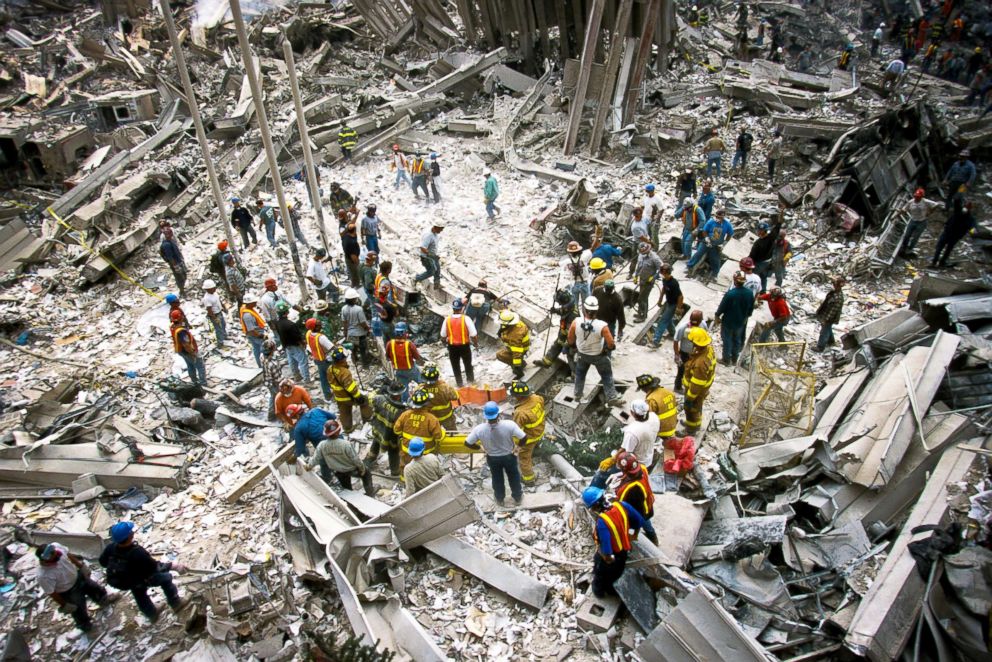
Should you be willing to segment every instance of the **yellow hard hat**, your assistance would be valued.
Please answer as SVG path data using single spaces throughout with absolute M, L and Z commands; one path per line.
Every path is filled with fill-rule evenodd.
M 695 346 L 705 347 L 711 344 L 711 338 L 707 331 L 699 327 L 693 327 L 688 330 L 687 337 Z
M 601 270 L 606 268 L 606 263 L 602 258 L 596 257 L 590 261 L 589 265 L 590 269 L 594 270 Z
M 505 310 L 501 312 L 499 317 L 501 325 L 508 326 L 517 324 L 519 322 L 519 318 L 517 314 L 509 310 Z

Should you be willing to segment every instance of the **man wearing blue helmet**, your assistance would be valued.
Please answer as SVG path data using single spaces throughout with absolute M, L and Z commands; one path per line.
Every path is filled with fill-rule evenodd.
M 466 438 L 465 446 L 477 450 L 481 444 L 486 455 L 487 463 L 490 469 L 495 502 L 502 507 L 504 503 L 506 487 L 504 481 L 504 474 L 509 484 L 511 495 L 516 505 L 520 505 L 522 500 L 522 483 L 516 454 L 518 442 L 526 439 L 526 434 L 513 420 L 501 420 L 499 406 L 491 400 L 484 407 L 483 412 L 486 422 L 475 427 Z
M 178 591 L 172 580 L 171 570 L 180 573 L 185 572 L 185 566 L 179 563 L 157 561 L 140 545 L 134 543 L 134 525 L 130 522 L 119 522 L 110 528 L 111 543 L 106 546 L 99 558 L 99 562 L 106 570 L 107 583 L 114 588 L 131 591 L 139 610 L 153 623 L 158 620 L 159 611 L 148 595 L 148 588 L 155 586 L 160 587 L 164 592 L 168 605 L 177 613 L 188 603 L 188 599 L 180 599 Z
M 647 537 L 653 541 L 658 540 L 650 520 L 641 516 L 635 508 L 624 502 L 618 501 L 611 503 L 607 500 L 605 490 L 599 487 L 591 486 L 585 489 L 582 495 L 583 504 L 595 515 L 595 526 L 593 536 L 597 546 L 597 550 L 594 558 L 592 592 L 598 598 L 603 598 L 609 595 L 617 595 L 613 585 L 623 574 L 628 556 L 638 532 L 643 528 Z
M 440 461 L 435 453 L 424 454 L 425 446 L 423 439 L 415 436 L 408 445 L 408 452 L 411 459 L 410 463 L 405 467 L 403 475 L 406 487 L 404 496 L 409 497 L 424 489 L 442 478 L 444 474 Z

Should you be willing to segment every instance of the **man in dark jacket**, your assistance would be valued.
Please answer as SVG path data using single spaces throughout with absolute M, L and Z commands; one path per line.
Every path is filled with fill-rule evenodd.
M 948 260 L 956 244 L 963 238 L 977 225 L 971 210 L 971 203 L 966 203 L 963 196 L 958 194 L 953 199 L 951 212 L 938 239 L 934 255 L 929 267 L 953 267 L 955 263 L 949 263 Z
M 386 388 L 386 392 L 373 394 L 372 401 L 373 416 L 371 420 L 372 434 L 372 443 L 371 448 L 365 459 L 367 466 L 373 467 L 383 448 L 387 451 L 388 461 L 391 476 L 400 476 L 399 440 L 394 428 L 397 419 L 406 408 L 403 402 L 405 391 L 403 385 L 397 382 L 390 382 Z
M 607 280 L 601 288 L 596 290 L 593 296 L 599 301 L 598 319 L 605 321 L 617 342 L 621 342 L 626 323 L 623 299 L 621 295 L 615 291 L 615 285 L 613 280 Z
M 134 543 L 134 525 L 130 522 L 119 522 L 110 528 L 111 543 L 106 546 L 99 558 L 99 562 L 106 570 L 107 583 L 113 587 L 123 590 L 130 590 L 140 611 L 152 622 L 156 622 L 159 616 L 159 611 L 148 595 L 148 588 L 155 586 L 162 588 L 169 606 L 177 613 L 188 603 L 188 599 L 181 599 L 169 571 L 184 572 L 186 567 L 179 563 L 161 562 L 155 559 L 141 546 Z
M 252 242 L 258 245 L 258 238 L 254 228 L 252 215 L 246 208 L 242 207 L 240 198 L 235 197 L 231 200 L 233 207 L 231 215 L 231 222 L 238 230 L 242 240 L 243 248 L 247 248 Z
M 721 301 L 715 314 L 715 320 L 721 324 L 722 357 L 721 363 L 725 365 L 735 365 L 744 346 L 747 321 L 754 309 L 754 294 L 744 286 L 746 275 L 741 271 L 737 271 L 733 278 L 734 286 L 726 293 Z
M 183 256 L 171 228 L 166 228 L 162 230 L 162 240 L 160 246 L 160 255 L 166 262 L 170 268 L 174 276 L 181 296 L 185 296 L 185 284 L 187 276 L 187 271 Z
M 276 305 L 278 317 L 274 325 L 275 331 L 279 338 L 283 348 L 286 353 L 287 362 L 295 380 L 309 382 L 310 380 L 308 362 L 306 350 L 306 342 L 298 324 L 289 319 L 290 306 L 286 301 L 281 301 Z
M 828 344 L 833 344 L 834 338 L 832 329 L 834 324 L 839 322 L 844 303 L 843 286 L 847 281 L 843 276 L 836 276 L 833 281 L 833 288 L 826 296 L 816 311 L 815 315 L 821 326 L 817 343 L 815 347 L 816 351 L 823 352 Z
M 759 238 L 753 243 L 749 255 L 755 263 L 755 273 L 761 278 L 761 292 L 766 292 L 768 276 L 772 273 L 772 259 L 775 243 L 778 238 L 781 228 L 781 223 L 776 223 L 770 227 L 768 223 L 760 223 L 758 230 Z

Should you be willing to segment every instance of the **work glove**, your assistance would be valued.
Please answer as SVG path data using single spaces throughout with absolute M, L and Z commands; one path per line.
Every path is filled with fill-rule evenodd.
M 601 461 L 597 469 L 602 472 L 606 472 L 614 466 L 615 461 L 613 455 Z
M 363 406 L 367 405 L 369 401 L 367 396 L 363 394 L 360 394 L 355 400 L 359 406 Z

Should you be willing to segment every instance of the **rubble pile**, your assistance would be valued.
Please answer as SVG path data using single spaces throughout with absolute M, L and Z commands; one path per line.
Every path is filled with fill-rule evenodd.
M 985 222 L 991 194 L 984 171 L 991 132 L 972 98 L 979 88 L 905 47 L 922 20 L 952 28 L 965 9 L 913 3 L 591 1 L 562 7 L 546 2 L 258 2 L 244 7 L 248 53 L 239 40 L 240 15 L 227 2 L 169 6 L 177 33 L 171 36 L 161 2 L 14 2 L 5 7 L 0 58 L 0 546 L 4 551 L 0 599 L 6 659 L 282 660 L 757 660 L 931 657 L 988 655 L 987 630 L 992 424 L 992 238 Z M 202 298 L 219 242 L 226 241 L 250 295 L 274 278 L 294 323 L 323 318 L 330 341 L 344 344 L 338 297 L 353 286 L 371 318 L 371 361 L 349 357 L 357 389 L 371 397 L 385 392 L 394 374 L 369 284 L 353 282 L 341 235 L 372 204 L 380 222 L 377 263 L 390 261 L 397 302 L 425 361 L 454 383 L 441 331 L 453 305 L 484 280 L 495 301 L 479 322 L 474 381 L 458 389 L 453 428 L 437 449 L 445 477 L 412 495 L 374 451 L 374 417 L 345 432 L 373 479 L 363 494 L 296 453 L 294 425 L 275 416 L 269 381 L 242 334 L 241 298 L 220 285 L 228 338 L 219 342 Z M 596 519 L 579 498 L 622 442 L 644 372 L 670 386 L 683 358 L 654 328 L 662 313 L 661 287 L 638 317 L 631 218 L 649 183 L 657 187 L 651 242 L 680 284 L 686 310 L 702 311 L 715 346 L 723 347 L 717 308 L 759 235 L 771 226 L 788 238 L 788 256 L 768 287 L 781 286 L 791 310 L 783 342 L 765 342 L 771 307 L 756 305 L 739 362 L 721 362 L 705 404 L 703 429 L 659 446 L 649 474 L 657 542 L 638 535 L 613 597 L 593 595 Z M 90 610 L 95 628 L 83 633 L 38 582 L 39 553 L 53 542 L 86 562 L 102 586 L 110 574 L 98 561 L 118 521 L 133 522 L 137 542 L 173 571 L 184 602 L 158 620 L 147 619 L 130 596 Z M 610 359 L 623 406 L 609 403 L 597 372 L 589 371 L 586 398 L 577 398 L 565 357 L 540 361 L 559 332 L 556 294 L 574 288 L 564 249 L 574 240 L 582 249 L 613 245 L 611 274 L 628 315 Z M 535 451 L 536 476 L 518 503 L 496 503 L 488 460 L 464 442 L 490 400 L 510 414 L 510 368 L 497 358 L 501 310 L 516 313 L 530 331 L 523 380 L 544 399 L 546 433 Z M 708 182 L 735 229 L 712 272 L 685 264 L 680 208 Z M 958 192 L 979 224 L 954 247 L 953 263 L 937 265 L 934 251 Z M 166 293 L 172 293 L 205 362 L 206 383 L 189 382 Z M 440 162 L 436 194 L 419 196 L 393 167 L 396 154 Z M 836 341 L 814 351 L 823 323 L 818 309 L 840 276 L 847 279 Z M 952 55 L 980 54 L 989 16 L 968 7 L 969 27 L 943 46 Z M 431 286 L 420 242 L 439 226 L 440 278 Z M 908 208 L 917 187 L 932 202 L 918 245 Z M 324 248 L 332 284 L 319 294 L 304 273 Z M 243 241 L 231 215 L 234 198 L 250 210 L 257 241 Z M 304 384 L 316 408 L 342 411 L 313 379 Z M 961 158 L 978 166 L 961 190 L 947 172 Z M 483 188 L 490 172 L 499 183 L 498 214 L 488 213 Z M 267 234 L 259 208 L 297 217 Z M 261 123 L 246 66 L 258 74 L 268 123 Z M 174 236 L 185 264 L 170 269 L 160 244 Z M 742 130 L 754 138 L 742 168 L 733 162 Z M 892 80 L 886 66 L 902 56 L 910 68 Z M 717 138 L 725 144 L 719 162 L 703 146 Z M 880 20 L 891 26 L 882 43 L 872 44 Z M 271 134 L 275 164 L 263 148 L 263 128 Z M 299 78 L 302 130 L 290 72 Z M 355 198 L 342 206 L 331 182 Z M 330 297 L 333 322 L 316 303 Z M 174 36 L 188 67 L 178 71 Z

